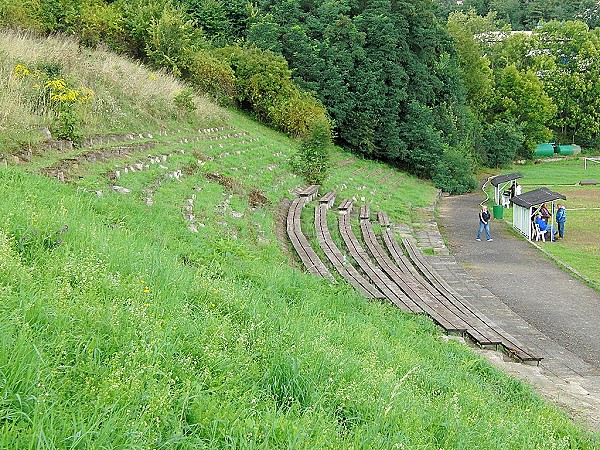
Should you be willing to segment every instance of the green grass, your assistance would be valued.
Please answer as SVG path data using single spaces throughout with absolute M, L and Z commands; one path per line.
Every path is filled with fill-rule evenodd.
M 390 304 L 367 301 L 344 283 L 333 285 L 294 268 L 279 232 L 279 206 L 302 181 L 290 173 L 286 161 L 298 144 L 234 112 L 212 117 L 250 135 L 213 141 L 179 142 L 196 134 L 188 126 L 159 139 L 155 148 L 135 151 L 131 157 L 93 163 L 80 162 L 66 185 L 36 172 L 66 155 L 51 153 L 35 155 L 31 163 L 0 169 L 0 449 L 69 449 L 82 448 L 135 449 L 294 448 L 526 449 L 599 448 L 599 436 L 585 431 L 528 387 L 495 369 L 463 343 L 445 340 L 436 326 L 426 317 L 404 314 Z M 332 154 L 333 167 L 322 191 L 338 190 L 338 198 L 355 197 L 389 213 L 391 220 L 401 224 L 421 221 L 420 209 L 432 204 L 436 192 L 431 185 L 374 162 L 360 161 L 336 148 Z M 165 162 L 110 180 L 110 173 L 136 163 L 147 162 L 148 155 L 170 155 Z M 191 198 L 198 232 L 191 232 L 183 215 Z M 113 183 L 131 189 L 129 195 L 112 191 Z M 183 170 L 180 180 L 167 176 L 175 170 Z M 257 192 L 265 199 L 258 204 L 250 204 Z M 144 128 L 155 132 L 155 121 Z

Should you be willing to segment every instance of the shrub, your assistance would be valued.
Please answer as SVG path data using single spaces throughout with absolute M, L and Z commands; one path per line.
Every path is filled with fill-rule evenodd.
M 189 58 L 183 73 L 184 77 L 199 90 L 208 94 L 221 101 L 232 101 L 236 92 L 236 80 L 234 72 L 227 62 L 220 60 L 212 55 L 209 50 L 201 49 L 194 52 Z
M 488 125 L 483 134 L 483 140 L 482 145 L 487 164 L 491 167 L 502 167 L 511 163 L 515 158 L 519 149 L 523 146 L 525 137 L 519 126 L 515 123 L 502 121 L 497 121 Z
M 311 184 L 321 184 L 325 178 L 328 168 L 328 152 L 331 141 L 331 134 L 330 123 L 326 120 L 320 120 L 312 123 L 310 129 L 302 139 L 301 145 L 299 150 L 291 159 L 292 170 L 298 175 L 303 178 L 306 183 Z
M 445 147 L 442 159 L 436 164 L 433 180 L 436 187 L 446 192 L 453 194 L 462 194 L 471 191 L 476 188 L 477 183 L 473 175 L 473 163 L 470 158 L 463 154 L 459 151 L 451 147 Z
M 77 31 L 79 38 L 81 44 L 88 47 L 95 48 L 101 43 L 108 45 L 108 47 L 116 51 L 125 51 L 127 47 L 122 13 L 120 9 L 113 4 L 103 5 L 105 4 L 92 3 L 83 8 L 80 15 L 77 19 Z
M 80 131 L 81 123 L 77 111 L 77 106 L 86 103 L 93 97 L 93 92 L 87 88 L 74 89 L 69 82 L 60 76 L 61 67 L 54 65 L 45 66 L 40 70 L 31 71 L 22 64 L 18 64 L 13 71 L 13 77 L 17 82 L 25 85 L 24 89 L 30 97 L 32 102 L 32 109 L 37 112 L 43 114 L 49 113 L 54 119 L 51 125 L 51 129 L 57 138 L 70 140 L 76 143 L 83 137 Z
M 3 0 L 0 4 L 0 25 L 8 27 L 17 25 L 25 29 L 28 29 L 34 31 L 44 31 L 44 23 L 40 20 L 38 12 L 39 12 L 39 3 L 34 0 Z
M 263 51 L 257 48 L 242 48 L 238 46 L 230 46 L 219 50 L 215 53 L 223 60 L 227 61 L 234 72 L 236 78 L 237 92 L 237 100 L 243 105 L 250 106 L 261 120 L 268 121 L 270 108 L 279 103 L 290 94 L 293 88 L 291 77 L 291 72 L 284 58 L 268 51 Z
M 146 55 L 155 66 L 162 67 L 167 69 L 176 75 L 181 75 L 183 68 L 187 66 L 187 62 L 193 53 L 196 47 L 201 40 L 200 31 L 195 28 L 193 24 L 188 18 L 183 11 L 165 7 L 160 17 L 151 19 L 148 28 L 149 37 L 145 44 Z
M 179 111 L 186 113 L 194 112 L 197 108 L 194 102 L 194 92 L 192 88 L 184 88 L 177 93 L 174 97 L 173 102 Z
M 303 136 L 310 132 L 311 128 L 315 122 L 328 122 L 326 111 L 321 102 L 309 94 L 296 89 L 292 93 L 289 97 L 282 99 L 281 103 L 273 105 L 270 109 L 269 114 L 269 118 L 272 123 L 276 124 L 278 128 L 287 133 L 294 136 Z

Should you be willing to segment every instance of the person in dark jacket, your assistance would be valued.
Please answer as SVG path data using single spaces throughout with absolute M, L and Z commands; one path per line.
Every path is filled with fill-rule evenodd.
M 548 223 L 551 216 L 551 215 L 545 203 L 544 202 L 540 208 L 539 212 L 543 220 L 547 223 Z
M 558 225 L 558 230 L 559 238 L 562 239 L 564 238 L 564 227 L 566 220 L 566 209 L 564 205 L 558 204 L 557 206 L 558 208 L 556 214 L 556 221 Z
M 489 223 L 491 216 L 488 210 L 486 205 L 482 205 L 481 210 L 479 213 L 479 228 L 476 239 L 477 241 L 481 241 L 481 234 L 483 230 L 485 230 L 487 241 L 492 241 L 493 239 L 491 237 Z

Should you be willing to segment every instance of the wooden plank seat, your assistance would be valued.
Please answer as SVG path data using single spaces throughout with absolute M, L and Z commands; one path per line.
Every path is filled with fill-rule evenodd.
M 318 240 L 321 247 L 326 256 L 342 277 L 364 296 L 371 299 L 384 299 L 385 295 L 357 271 L 357 270 L 342 253 L 333 240 L 330 233 L 327 222 L 327 203 L 321 203 L 315 210 L 315 227 Z
M 422 309 L 417 305 L 394 283 L 389 278 L 377 265 L 372 262 L 368 254 L 361 245 L 352 231 L 349 214 L 342 214 L 338 215 L 338 224 L 341 235 L 350 254 L 360 268 L 376 287 L 384 294 L 386 298 L 405 312 L 418 313 L 423 313 Z
M 543 358 L 536 355 L 533 351 L 523 344 L 519 342 L 516 338 L 498 327 L 491 324 L 492 322 L 481 313 L 477 311 L 444 280 L 424 257 L 423 253 L 419 250 L 411 239 L 403 239 L 403 245 L 406 250 L 411 260 L 423 274 L 426 280 L 447 297 L 453 298 L 455 302 L 460 303 L 465 310 L 468 311 L 497 335 L 500 341 L 499 344 L 507 354 L 521 361 L 531 361 L 539 363 Z
M 360 207 L 359 217 L 361 220 L 365 219 L 369 220 L 370 218 L 370 210 L 369 205 L 366 204 L 362 204 Z
M 318 194 L 319 185 L 309 185 L 301 190 L 298 194 L 298 196 L 307 198 L 307 202 L 308 202 L 312 201 Z
M 325 278 L 334 283 L 337 282 L 311 246 L 308 240 L 301 230 L 301 212 L 307 200 L 306 197 L 299 197 L 293 200 L 288 211 L 286 226 L 288 236 L 296 252 L 309 272 Z
M 353 201 L 350 199 L 344 199 L 338 206 L 338 210 L 340 214 L 347 214 L 351 213 L 352 209 Z
M 377 219 L 379 223 L 382 227 L 389 227 L 390 225 L 389 217 L 388 217 L 387 213 L 383 212 L 384 211 L 381 211 L 377 212 Z
M 330 191 L 319 199 L 319 203 L 322 204 L 326 205 L 327 208 L 333 208 L 334 203 L 337 193 L 334 191 Z
M 383 248 L 378 241 L 368 217 L 360 219 L 360 225 L 364 241 L 373 258 L 393 282 L 417 305 L 427 314 L 440 326 L 448 332 L 464 334 L 468 328 L 468 324 L 463 319 L 460 313 L 453 305 L 443 301 L 440 295 L 436 295 L 425 288 L 417 281 L 409 271 L 403 270 L 395 264 Z

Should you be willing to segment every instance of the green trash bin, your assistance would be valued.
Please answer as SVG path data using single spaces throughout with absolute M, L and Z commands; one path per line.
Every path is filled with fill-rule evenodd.
M 501 205 L 494 205 L 493 208 L 493 215 L 495 219 L 503 219 L 503 206 Z

